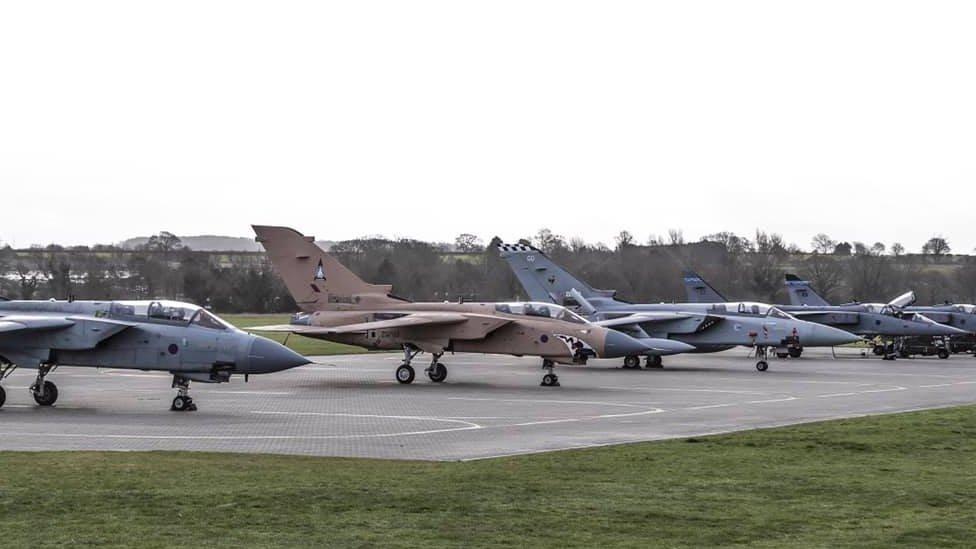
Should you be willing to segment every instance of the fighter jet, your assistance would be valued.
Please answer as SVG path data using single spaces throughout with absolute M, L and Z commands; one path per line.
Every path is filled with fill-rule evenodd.
M 433 383 L 446 380 L 448 370 L 440 360 L 446 352 L 483 353 L 536 356 L 543 358 L 542 386 L 559 386 L 558 376 L 554 372 L 555 363 L 585 364 L 589 358 L 618 357 L 646 353 L 665 354 L 690 350 L 691 346 L 683 343 L 658 339 L 637 340 L 625 334 L 592 324 L 565 308 L 546 303 L 486 303 L 412 302 L 392 294 L 392 286 L 366 283 L 315 243 L 313 239 L 287 227 L 253 226 L 258 239 L 301 310 L 288 325 L 257 327 L 255 331 L 286 332 L 378 350 L 403 350 L 403 363 L 396 369 L 395 380 L 406 385 L 416 378 L 411 362 L 421 352 L 430 353 L 432 360 L 424 372 Z
M 756 367 L 760 372 L 768 369 L 767 353 L 769 348 L 775 348 L 778 356 L 786 356 L 790 349 L 803 344 L 813 346 L 834 346 L 856 341 L 857 337 L 844 331 L 799 320 L 770 305 L 759 303 L 728 303 L 723 300 L 714 303 L 632 304 L 617 299 L 613 290 L 597 290 L 573 276 L 536 248 L 521 244 L 500 244 L 499 253 L 508 263 L 530 299 L 570 306 L 597 324 L 615 328 L 637 338 L 666 338 L 695 346 L 695 352 L 716 352 L 739 346 L 755 347 L 758 359 Z M 639 367 L 639 352 L 625 358 L 625 368 Z M 661 367 L 661 357 L 648 357 L 646 367 Z
M 966 330 L 943 324 L 926 314 L 912 311 L 910 307 L 916 300 L 914 292 L 908 292 L 897 297 L 888 303 L 851 303 L 833 306 L 817 293 L 808 282 L 793 274 L 785 274 L 785 281 L 791 304 L 782 307 L 793 314 L 812 321 L 839 327 L 869 338 L 879 337 L 888 341 L 875 346 L 875 353 L 889 360 L 894 360 L 900 338 L 909 337 L 937 337 L 969 334 Z
M 36 404 L 51 407 L 58 399 L 58 387 L 46 377 L 60 366 L 104 367 L 168 372 L 174 375 L 172 386 L 178 390 L 170 408 L 175 411 L 193 411 L 197 408 L 189 393 L 190 381 L 217 383 L 228 381 L 233 374 L 249 375 L 275 372 L 309 363 L 304 357 L 273 341 L 240 331 L 210 312 L 194 305 L 168 301 L 20 301 L 0 300 L 0 382 L 18 367 L 37 368 L 37 376 L 30 389 Z M 0 386 L 0 407 L 6 401 L 6 392 Z

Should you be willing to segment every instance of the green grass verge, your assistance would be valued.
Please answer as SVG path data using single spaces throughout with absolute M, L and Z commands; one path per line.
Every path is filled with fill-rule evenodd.
M 72 545 L 163 547 L 173 546 L 470 547 L 744 547 L 972 547 L 976 540 L 976 406 L 951 409 L 839 421 L 711 437 L 553 453 L 465 463 L 434 463 L 349 459 L 189 453 L 0 453 L 0 545 L 14 547 Z
M 287 346 L 299 353 L 306 356 L 330 355 L 363 353 L 368 351 L 358 347 L 300 336 L 293 334 L 287 337 Z M 237 327 L 246 330 L 251 327 L 265 325 L 288 324 L 290 319 L 290 315 L 229 314 L 220 316 Z M 285 342 L 286 334 L 280 333 L 264 333 L 254 332 L 280 343 Z

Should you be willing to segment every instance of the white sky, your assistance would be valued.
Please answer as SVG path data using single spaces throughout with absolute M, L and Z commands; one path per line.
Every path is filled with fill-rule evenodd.
M 643 240 L 679 226 L 689 239 L 725 229 L 748 235 L 760 227 L 806 247 L 817 231 L 845 240 L 902 242 L 912 251 L 937 232 L 945 235 L 958 253 L 976 247 L 976 2 L 605 2 L 461 2 L 192 2 L 7 2 L 0 3 L 0 240 L 16 244 L 109 242 L 153 233 L 250 235 L 249 223 L 286 224 L 325 240 L 376 234 L 448 241 L 461 231 L 516 240 L 546 226 L 561 234 L 609 243 L 621 228 Z

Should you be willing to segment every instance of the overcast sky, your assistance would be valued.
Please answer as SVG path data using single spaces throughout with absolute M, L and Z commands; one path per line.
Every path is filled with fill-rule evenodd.
M 0 5 L 0 240 L 15 244 L 108 242 L 159 232 L 250 236 L 249 223 L 286 224 L 331 241 L 370 234 L 450 241 L 462 231 L 514 240 L 547 227 L 560 234 L 609 243 L 624 228 L 641 240 L 680 227 L 689 239 L 725 229 L 749 235 L 761 227 L 805 247 L 818 231 L 846 240 L 901 242 L 912 251 L 937 232 L 946 235 L 956 252 L 971 252 L 976 240 L 976 2 L 606 2 L 460 2 L 209 2 L 5 2 Z

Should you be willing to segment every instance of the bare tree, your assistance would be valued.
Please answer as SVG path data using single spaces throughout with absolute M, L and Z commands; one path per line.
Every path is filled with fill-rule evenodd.
M 940 235 L 931 238 L 922 246 L 922 253 L 926 255 L 932 255 L 938 257 L 951 253 L 951 248 L 947 240 Z
M 557 249 L 565 246 L 565 239 L 560 235 L 556 235 L 549 228 L 544 228 L 539 230 L 535 237 L 532 240 L 533 245 L 544 253 L 551 254 Z
M 480 253 L 483 249 L 482 240 L 475 235 L 468 233 L 462 233 L 455 238 L 455 247 L 457 251 L 469 253 Z
M 833 253 L 838 243 L 832 239 L 827 235 L 823 233 L 820 233 L 813 237 L 811 242 L 814 253 L 827 254 Z
M 668 235 L 669 241 L 671 245 L 683 245 L 685 242 L 682 229 L 668 229 Z
M 35 293 L 38 285 L 38 275 L 36 271 L 31 269 L 24 262 L 18 262 L 15 266 L 15 271 L 18 276 L 19 280 L 20 298 L 26 300 L 33 299 Z
M 904 246 L 900 242 L 895 242 L 891 247 L 891 251 L 894 256 L 898 257 L 904 254 L 905 250 Z
M 629 231 L 623 230 L 614 238 L 616 245 L 616 249 L 619 250 L 634 245 L 635 239 L 633 235 Z

